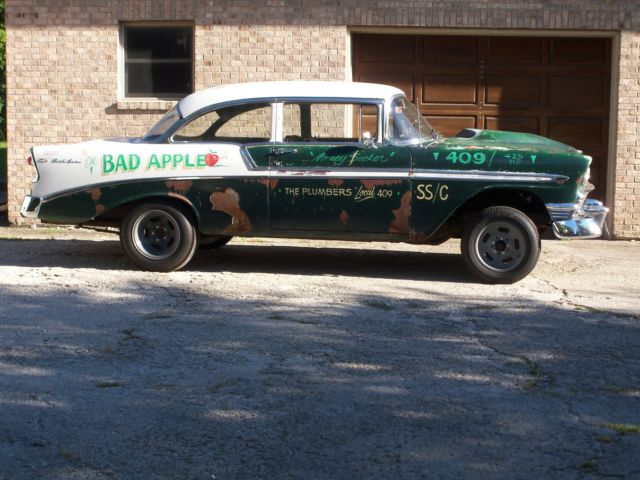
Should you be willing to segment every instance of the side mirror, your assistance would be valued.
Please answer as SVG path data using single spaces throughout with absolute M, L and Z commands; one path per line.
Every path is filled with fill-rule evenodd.
M 376 142 L 375 144 L 375 140 L 371 137 L 371 133 L 368 131 L 364 131 L 362 134 L 362 142 L 366 148 L 374 149 L 378 148 Z

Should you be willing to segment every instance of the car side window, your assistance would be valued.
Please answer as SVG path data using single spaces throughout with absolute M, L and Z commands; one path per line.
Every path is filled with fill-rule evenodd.
M 173 138 L 180 141 L 201 141 L 205 139 L 207 132 L 220 118 L 219 114 L 215 110 L 204 114 L 194 119 L 179 129 Z
M 379 109 L 377 105 L 367 104 L 341 103 L 285 103 L 283 107 L 283 142 L 362 142 L 369 138 L 377 138 Z
M 244 104 L 226 107 L 200 115 L 181 127 L 172 137 L 172 142 L 207 142 L 252 143 L 269 141 L 271 139 L 272 109 L 270 104 Z

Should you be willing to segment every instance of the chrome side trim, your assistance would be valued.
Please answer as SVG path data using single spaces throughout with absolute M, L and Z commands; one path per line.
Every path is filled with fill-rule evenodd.
M 269 178 L 297 178 L 301 177 L 315 179 L 338 179 L 342 178 L 347 179 L 378 179 L 382 180 L 407 179 L 411 179 L 411 173 L 406 169 L 370 169 L 366 170 L 362 169 L 324 169 L 320 168 L 304 169 L 289 169 L 282 168 L 270 170 Z
M 497 172 L 417 169 L 412 172 L 402 169 L 351 169 L 317 168 L 289 168 L 271 169 L 270 178 L 302 177 L 309 178 L 344 178 L 351 179 L 355 178 L 378 179 L 399 179 L 412 178 L 418 180 L 448 180 L 471 181 L 486 181 L 512 183 L 555 183 L 567 181 L 568 177 L 562 175 L 514 172 Z
M 564 183 L 569 177 L 563 175 L 551 174 L 543 174 L 531 172 L 502 172 L 471 170 L 467 171 L 451 170 L 441 170 L 415 169 L 413 177 L 419 179 L 426 179 L 430 180 L 435 179 L 452 180 L 475 181 L 519 182 L 552 183 Z

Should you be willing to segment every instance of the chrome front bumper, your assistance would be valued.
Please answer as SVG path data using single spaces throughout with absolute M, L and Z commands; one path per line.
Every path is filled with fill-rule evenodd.
M 552 221 L 554 234 L 561 239 L 582 239 L 597 238 L 602 236 L 605 219 L 609 209 L 603 205 L 600 201 L 588 199 L 581 204 L 546 204 Z

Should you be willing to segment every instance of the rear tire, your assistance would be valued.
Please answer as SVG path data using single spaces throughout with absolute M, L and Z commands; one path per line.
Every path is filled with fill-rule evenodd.
M 159 203 L 150 203 L 137 206 L 130 210 L 124 218 L 120 230 L 120 238 L 122 247 L 131 260 L 139 267 L 145 270 L 164 272 L 174 271 L 184 267 L 191 259 L 196 251 L 197 243 L 196 230 L 187 213 L 183 212 L 181 208 Z
M 494 206 L 482 210 L 464 229 L 461 241 L 461 251 L 465 265 L 475 277 L 486 283 L 512 284 L 522 279 L 531 272 L 537 263 L 540 253 L 540 240 L 536 226 L 526 214 L 514 208 L 503 206 Z

